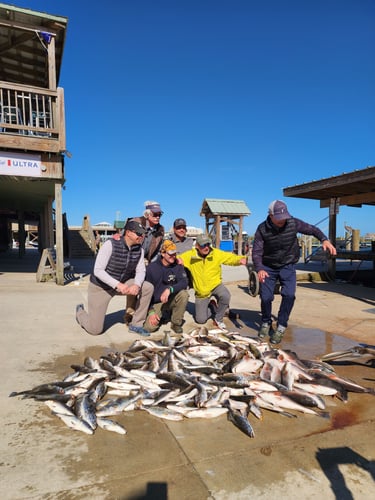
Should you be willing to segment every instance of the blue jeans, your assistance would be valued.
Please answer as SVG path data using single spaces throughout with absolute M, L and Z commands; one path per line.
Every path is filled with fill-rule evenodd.
M 295 301 L 296 285 L 296 268 L 295 264 L 288 264 L 278 269 L 274 269 L 263 265 L 264 270 L 269 274 L 264 283 L 260 283 L 260 291 L 261 307 L 262 323 L 266 323 L 271 324 L 272 320 L 272 303 L 274 299 L 274 291 L 277 280 L 279 280 L 281 285 L 281 294 L 282 298 L 277 318 L 277 323 L 282 326 L 287 327 L 290 314 L 292 310 Z

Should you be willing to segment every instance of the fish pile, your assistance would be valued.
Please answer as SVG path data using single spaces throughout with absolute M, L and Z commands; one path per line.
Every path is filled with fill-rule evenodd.
M 44 402 L 68 427 L 92 435 L 98 427 L 121 434 L 126 434 L 126 429 L 112 418 L 125 412 L 139 409 L 163 419 L 178 421 L 187 418 L 213 418 L 227 413 L 227 419 L 252 439 L 255 435 L 248 415 L 262 420 L 264 409 L 292 418 L 301 413 L 328 418 L 324 396 L 334 396 L 346 403 L 349 392 L 374 394 L 374 389 L 361 386 L 350 380 L 337 375 L 331 365 L 321 360 L 302 360 L 292 351 L 273 347 L 257 338 L 243 336 L 236 332 L 225 333 L 218 329 L 210 330 L 202 326 L 180 336 L 172 336 L 167 331 L 161 340 L 140 339 L 133 342 L 126 352 L 112 352 L 96 360 L 87 356 L 82 365 L 70 365 L 74 371 L 61 381 L 39 385 L 29 390 L 11 393 L 10 397 L 19 396 Z M 327 359 L 339 358 L 341 353 L 332 353 Z

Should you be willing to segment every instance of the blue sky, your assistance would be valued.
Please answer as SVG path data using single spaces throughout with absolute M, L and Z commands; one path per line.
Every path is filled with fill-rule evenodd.
M 199 211 L 205 198 L 245 200 L 252 214 L 244 220 L 245 230 L 251 235 L 266 216 L 269 202 L 282 197 L 283 188 L 344 173 L 374 165 L 375 69 L 375 1 L 369 0 L 109 0 L 103 3 L 86 0 L 44 1 L 18 0 L 17 6 L 69 17 L 60 84 L 65 90 L 67 134 L 67 149 L 74 155 L 66 161 L 66 188 L 63 192 L 63 209 L 70 225 L 80 225 L 84 215 L 89 214 L 92 224 L 142 214 L 145 200 L 159 200 L 164 212 L 162 222 L 168 230 L 176 217 L 184 217 L 191 226 L 205 227 Z M 358 209 L 342 207 L 337 220 L 337 235 L 344 235 L 344 223 L 360 230 L 361 235 L 375 231 L 374 207 Z M 326 219 L 319 227 L 328 233 L 328 209 L 320 209 L 318 201 L 286 198 L 292 215 L 314 224 Z

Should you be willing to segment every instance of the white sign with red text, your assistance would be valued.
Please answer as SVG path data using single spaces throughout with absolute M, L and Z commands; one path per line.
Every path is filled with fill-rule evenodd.
M 41 177 L 41 155 L 34 155 L 18 153 L 8 153 L 0 152 L 0 175 L 22 176 L 35 177 Z

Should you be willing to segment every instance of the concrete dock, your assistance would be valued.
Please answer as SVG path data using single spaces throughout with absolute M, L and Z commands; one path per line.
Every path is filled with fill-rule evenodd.
M 35 277 L 37 262 L 34 255 L 28 252 L 22 261 L 14 255 L 0 255 L 1 358 L 2 373 L 0 414 L 2 423 L 0 436 L 1 464 L 0 488 L 4 500 L 39 499 L 156 499 L 183 500 L 226 499 L 323 498 L 327 500 L 341 498 L 365 499 L 373 495 L 375 472 L 374 422 L 374 395 L 350 393 L 347 404 L 332 396 L 326 401 L 330 419 L 302 414 L 292 419 L 265 411 L 263 421 L 250 417 L 256 438 L 248 438 L 223 416 L 213 419 L 185 419 L 180 422 L 161 420 L 143 411 L 126 412 L 117 419 L 128 431 L 124 436 L 99 429 L 91 436 L 69 429 L 41 402 L 9 396 L 10 392 L 29 389 L 39 384 L 61 380 L 72 371 L 71 365 L 81 364 L 87 355 L 97 359 L 105 353 L 125 351 L 138 336 L 129 332 L 123 321 L 124 298 L 115 297 L 109 305 L 105 334 L 96 337 L 86 334 L 75 322 L 76 303 L 87 303 L 87 283 L 93 261 L 81 260 L 71 262 L 73 270 L 67 271 L 65 287 L 51 282 L 37 283 Z M 348 348 L 359 343 L 375 344 L 375 289 L 340 281 L 326 282 L 302 277 L 300 269 L 296 301 L 282 348 L 294 350 L 301 359 L 316 359 L 326 353 Z M 232 295 L 231 307 L 241 318 L 241 335 L 255 337 L 259 326 L 259 297 L 251 297 L 248 292 L 248 273 L 246 268 L 223 267 L 223 278 Z M 336 365 L 337 373 L 367 387 L 375 388 L 375 369 L 357 362 Z M 184 330 L 189 333 L 195 326 L 191 313 L 194 300 L 191 295 Z M 163 334 L 163 327 L 150 338 L 159 339 Z M 232 331 L 237 328 L 226 318 L 228 329 Z M 274 305 L 275 313 L 280 299 L 277 294 Z

